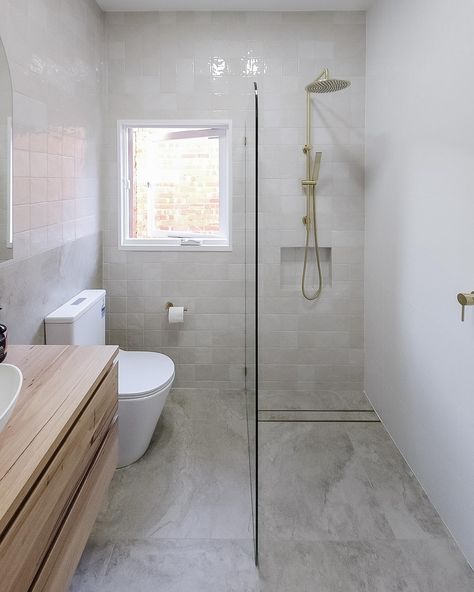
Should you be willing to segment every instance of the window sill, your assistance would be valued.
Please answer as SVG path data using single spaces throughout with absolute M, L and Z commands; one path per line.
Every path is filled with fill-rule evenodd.
M 132 251 L 158 251 L 191 252 L 219 251 L 228 252 L 232 252 L 232 245 L 223 243 L 219 244 L 204 241 L 203 244 L 197 245 L 184 245 L 177 242 L 163 243 L 139 241 L 130 241 L 119 244 L 119 250 Z

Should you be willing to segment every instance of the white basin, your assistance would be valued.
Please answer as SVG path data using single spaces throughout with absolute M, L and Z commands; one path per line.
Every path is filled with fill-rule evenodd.
M 23 376 L 20 370 L 15 366 L 8 364 L 0 364 L 0 432 L 4 429 L 17 401 L 23 382 Z

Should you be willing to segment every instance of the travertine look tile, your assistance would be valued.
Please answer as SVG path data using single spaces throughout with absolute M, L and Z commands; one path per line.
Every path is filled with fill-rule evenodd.
M 176 388 L 165 408 L 164 422 L 159 424 L 152 446 L 140 462 L 116 473 L 110 496 L 87 547 L 72 584 L 71 592 L 119 591 L 124 590 L 185 592 L 312 592 L 316 591 L 353 592 L 443 592 L 449 589 L 466 592 L 473 589 L 474 575 L 381 424 L 293 423 L 260 424 L 260 524 L 259 571 L 254 566 L 251 533 L 245 530 L 250 510 L 248 473 L 239 468 L 248 462 L 244 403 L 241 392 Z
M 260 569 L 264 584 L 262 589 L 280 592 L 326 590 L 369 592 L 405 590 L 412 592 L 436 592 L 448 589 L 464 592 L 474 587 L 474 574 L 452 539 L 414 476 L 380 423 L 328 424 L 324 423 L 302 423 L 260 424 Z
M 260 565 L 263 582 L 261 590 L 267 592 L 311 592 L 318 590 L 344 592 L 395 592 L 401 590 L 408 592 L 443 592 L 448 589 L 464 592 L 472 590 L 474 579 L 473 573 L 454 544 L 448 540 L 422 541 L 399 541 L 389 542 L 376 541 L 320 542 L 296 542 L 284 541 L 275 543 L 260 555 Z
M 217 390 L 179 389 L 173 391 L 162 415 L 149 450 L 139 462 L 117 472 L 112 483 L 107 503 L 97 522 L 96 531 L 102 539 L 114 541 L 132 537 L 138 539 L 248 539 L 251 535 L 251 511 L 248 472 L 247 436 L 243 394 L 238 391 L 221 392 Z
M 257 592 L 259 577 L 253 561 L 253 547 L 251 541 L 167 540 L 125 540 L 114 546 L 110 559 L 108 559 L 109 550 L 107 546 L 103 551 L 104 559 L 98 557 L 89 563 L 85 557 L 81 570 L 76 574 L 70 592 L 82 592 L 127 590 L 131 592 L 220 592 Z

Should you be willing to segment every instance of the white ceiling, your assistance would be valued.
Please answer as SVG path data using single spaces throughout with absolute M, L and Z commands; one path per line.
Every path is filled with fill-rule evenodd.
M 372 4 L 373 0 L 262 0 L 258 1 L 252 0 L 96 0 L 104 11 L 177 11 L 226 10 L 279 11 L 306 11 L 329 10 L 365 10 Z

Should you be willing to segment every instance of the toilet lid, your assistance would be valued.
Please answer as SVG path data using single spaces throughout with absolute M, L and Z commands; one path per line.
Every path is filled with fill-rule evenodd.
M 118 386 L 119 396 L 126 397 L 140 397 L 145 396 L 162 389 L 170 385 L 174 379 L 175 373 L 175 367 L 173 361 L 167 356 L 163 354 L 154 352 L 128 351 L 124 351 L 120 350 L 119 356 L 118 379 Z

